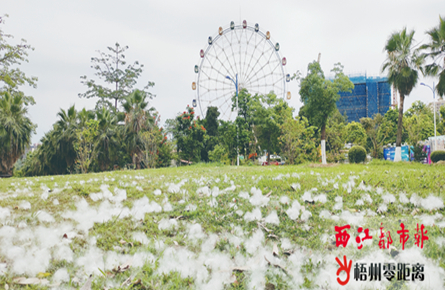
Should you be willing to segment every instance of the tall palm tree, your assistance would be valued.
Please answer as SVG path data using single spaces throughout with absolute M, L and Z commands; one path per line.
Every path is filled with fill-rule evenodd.
M 398 90 L 400 96 L 398 122 L 396 142 L 396 149 L 394 161 L 401 161 L 401 150 L 403 119 L 403 108 L 405 96 L 408 96 L 416 85 L 418 81 L 418 71 L 423 62 L 423 57 L 419 56 L 414 48 L 414 31 L 409 32 L 408 33 L 406 27 L 399 32 L 392 33 L 385 46 L 385 50 L 387 53 L 387 57 L 382 68 L 382 72 L 387 71 L 388 80 L 389 84 L 394 86 L 394 88 Z
M 112 160 L 112 153 L 113 149 L 116 149 L 117 142 L 116 138 L 117 128 L 117 118 L 115 114 L 109 113 L 111 112 L 104 107 L 100 110 L 96 111 L 97 120 L 99 121 L 99 133 L 96 139 L 95 149 L 98 155 L 98 163 L 101 171 L 110 170 L 110 162 L 114 160 Z
M 156 110 L 152 107 L 148 108 L 149 103 L 145 101 L 147 96 L 145 92 L 139 90 L 135 90 L 127 97 L 123 105 L 125 113 L 126 135 L 126 142 L 134 164 L 139 168 L 139 164 L 142 157 L 143 150 L 144 150 L 141 138 L 141 133 L 145 130 L 149 130 L 154 127 L 155 119 L 156 117 L 151 114 Z
M 76 153 L 73 146 L 73 143 L 76 138 L 76 131 L 78 128 L 78 115 L 74 105 L 66 110 L 61 109 L 58 115 L 60 119 L 55 124 L 54 128 L 57 133 L 57 149 L 61 156 L 65 159 L 66 165 L 69 168 L 71 168 L 76 158 Z
M 31 135 L 35 130 L 35 126 L 27 116 L 27 108 L 25 105 L 24 100 L 21 94 L 16 94 L 12 95 L 8 92 L 5 92 L 0 98 L 0 174 L 12 175 L 12 169 L 15 163 L 25 151 L 25 149 L 29 146 L 31 139 Z
M 436 87 L 438 95 L 442 97 L 445 95 L 445 18 L 439 17 L 440 22 L 438 26 L 426 32 L 431 38 L 429 43 L 421 46 L 420 49 L 425 49 L 429 51 L 423 55 L 431 59 L 432 59 L 433 63 L 425 66 L 424 69 L 426 75 L 435 76 L 439 76 L 439 81 Z

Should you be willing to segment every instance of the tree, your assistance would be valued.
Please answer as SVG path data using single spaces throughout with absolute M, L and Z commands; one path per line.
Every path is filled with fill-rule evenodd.
M 346 125 L 345 129 L 346 135 L 346 142 L 352 143 L 356 145 L 363 146 L 363 148 L 366 144 L 367 135 L 365 130 L 361 124 L 353 121 Z
M 338 62 L 331 71 L 335 73 L 334 81 L 326 80 L 323 72 L 318 62 L 314 61 L 308 65 L 308 75 L 301 80 L 300 85 L 300 97 L 305 107 L 305 111 L 311 124 L 321 128 L 322 163 L 326 164 L 325 142 L 326 138 L 326 126 L 329 115 L 330 117 L 336 110 L 336 103 L 340 97 L 338 92 L 351 92 L 354 87 L 353 83 L 349 79 L 342 71 L 343 67 Z
M 34 99 L 30 96 L 25 96 L 23 92 L 19 90 L 21 85 L 28 85 L 34 88 L 36 87 L 37 77 L 29 77 L 25 75 L 25 73 L 15 66 L 19 65 L 23 62 L 28 62 L 27 58 L 29 50 L 35 50 L 31 46 L 27 44 L 26 40 L 22 39 L 20 44 L 12 45 L 7 43 L 7 39 L 12 39 L 13 35 L 5 34 L 0 27 L 0 95 L 4 95 L 5 92 L 9 92 L 14 98 L 16 95 L 20 95 L 24 105 L 35 104 Z M 5 18 L 9 16 L 7 15 L 0 17 L 0 24 L 5 23 Z
M 414 146 L 417 146 L 417 143 L 422 140 L 426 140 L 429 136 L 434 136 L 434 127 L 432 118 L 425 114 L 418 115 L 413 115 L 403 119 L 404 125 L 407 131 L 409 143 Z
M 202 152 L 201 152 L 204 148 L 204 142 L 206 134 L 206 130 L 202 123 L 202 120 L 195 120 L 195 112 L 193 107 L 188 106 L 184 112 L 176 117 L 173 131 L 173 135 L 176 140 L 177 145 L 178 157 L 185 160 L 189 161 L 198 162 L 201 160 Z
M 0 97 L 0 174 L 12 175 L 12 170 L 15 163 L 25 151 L 25 149 L 29 146 L 31 135 L 35 130 L 35 126 L 27 116 L 27 108 L 23 97 L 19 94 L 12 95 L 8 92 L 4 92 Z
M 135 90 L 125 99 L 125 103 L 123 105 L 125 112 L 125 125 L 126 123 L 125 139 L 128 150 L 132 158 L 134 165 L 138 168 L 140 168 L 140 162 L 143 157 L 143 152 L 145 148 L 141 138 L 144 131 L 153 130 L 156 124 L 158 116 L 151 114 L 156 110 L 152 107 L 148 108 L 149 103 L 146 100 L 148 94 L 143 91 Z
M 315 161 L 317 156 L 316 145 L 314 135 L 315 127 L 309 126 L 307 118 L 303 117 L 300 119 L 287 118 L 281 126 L 280 124 L 280 129 L 281 133 L 278 139 L 281 146 L 282 156 L 286 157 L 289 164 L 300 163 L 307 161 Z
M 405 96 L 408 96 L 416 85 L 418 81 L 418 70 L 423 62 L 423 57 L 419 56 L 414 48 L 414 31 L 408 32 L 406 28 L 405 28 L 398 32 L 391 34 L 385 46 L 387 57 L 382 68 L 382 72 L 387 71 L 389 84 L 398 90 L 400 97 L 397 127 L 396 150 L 394 158 L 394 162 L 401 161 L 401 147 L 402 139 L 403 117 L 403 109 Z
M 88 120 L 83 127 L 76 130 L 76 138 L 73 145 L 77 155 L 76 164 L 82 173 L 87 173 L 95 154 L 94 149 L 94 143 L 96 138 L 98 134 L 99 121 L 95 120 Z
M 439 78 L 436 88 L 438 95 L 442 97 L 445 95 L 445 18 L 439 17 L 439 25 L 426 33 L 430 36 L 430 42 L 421 46 L 420 49 L 425 49 L 429 51 L 429 52 L 423 54 L 424 57 L 430 58 L 433 62 L 429 64 L 424 67 L 424 71 L 426 75 L 435 76 Z
M 139 64 L 138 60 L 134 64 L 125 66 L 126 64 L 124 52 L 128 49 L 128 46 L 122 47 L 117 42 L 114 47 L 107 47 L 110 53 L 99 52 L 100 56 L 91 58 L 93 64 L 91 67 L 96 71 L 95 75 L 101 80 L 103 84 L 97 83 L 94 79 L 87 80 L 87 76 L 81 76 L 82 82 L 89 89 L 84 93 L 80 93 L 79 97 L 91 98 L 95 97 L 99 98 L 96 107 L 105 107 L 109 109 L 113 108 L 112 100 L 114 100 L 114 110 L 117 110 L 118 102 L 124 102 L 126 97 L 132 92 L 135 85 L 143 70 L 143 64 Z M 147 91 L 150 87 L 154 86 L 154 82 L 150 82 L 141 90 L 149 99 L 153 99 L 153 95 Z
M 378 133 L 381 125 L 383 121 L 383 116 L 380 114 L 375 114 L 372 119 L 368 117 L 359 119 L 361 123 L 366 132 L 367 138 L 367 142 L 366 146 L 368 150 L 373 158 L 379 158 L 383 156 L 383 140 L 378 140 Z
M 268 154 L 267 161 L 270 162 L 270 154 L 279 154 L 281 150 L 278 138 L 280 135 L 280 125 L 282 125 L 287 118 L 292 118 L 293 109 L 282 99 L 277 97 L 272 91 L 270 94 L 257 96 L 252 98 L 249 105 L 252 111 L 254 128 L 254 137 L 257 138 L 259 147 L 263 150 L 267 150 Z
M 342 162 L 344 159 L 344 154 L 342 151 L 344 150 L 346 134 L 345 128 L 347 123 L 345 117 L 337 109 L 328 119 L 326 127 L 326 155 L 327 162 L 333 163 Z M 317 133 L 316 137 L 319 138 L 319 133 Z
M 98 127 L 98 133 L 97 137 L 95 141 L 95 150 L 97 154 L 97 160 L 100 171 L 110 170 L 111 168 L 112 162 L 116 161 L 118 143 L 118 137 L 117 116 L 105 108 L 101 109 L 96 111 L 96 118 L 99 122 Z

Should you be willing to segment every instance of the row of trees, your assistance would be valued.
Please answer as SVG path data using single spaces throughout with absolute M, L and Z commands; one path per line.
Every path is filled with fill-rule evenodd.
M 99 57 L 92 58 L 96 79 L 81 78 L 81 82 L 86 85 L 87 91 L 78 97 L 98 98 L 95 110 L 76 110 L 74 106 L 59 112 L 59 119 L 41 140 L 42 144 L 39 148 L 16 166 L 17 173 L 25 175 L 60 174 L 71 172 L 103 171 L 130 165 L 136 168 L 166 166 L 174 159 L 190 162 L 218 161 L 232 165 L 236 161 L 237 151 L 248 160 L 255 159 L 265 151 L 282 155 L 290 164 L 318 160 L 333 162 L 342 160 L 344 143 L 349 142 L 365 146 L 372 157 L 381 157 L 383 145 L 396 141 L 399 147 L 403 141 L 413 144 L 434 134 L 431 110 L 418 101 L 403 115 L 403 101 L 418 82 L 419 73 L 438 77 L 437 94 L 442 97 L 445 91 L 445 22 L 441 17 L 439 25 L 426 33 L 430 36 L 430 42 L 414 49 L 414 32 L 401 31 L 391 35 L 385 47 L 388 56 L 382 70 L 388 72 L 388 80 L 400 93 L 399 113 L 392 109 L 384 116 L 378 115 L 348 124 L 335 105 L 341 91 L 350 91 L 354 86 L 343 73 L 341 64 L 334 65 L 335 79 L 327 81 L 318 62 L 309 63 L 307 76 L 295 75 L 300 82 L 300 97 L 304 104 L 297 117 L 293 117 L 293 109 L 284 101 L 272 93 L 265 95 L 252 95 L 245 89 L 239 92 L 239 110 L 235 121 L 218 120 L 218 108 L 209 107 L 204 120 L 196 117 L 194 109 L 189 106 L 174 119 L 167 120 L 165 130 L 159 127 L 160 116 L 148 103 L 154 96 L 147 91 L 155 83 L 149 82 L 139 90 L 135 88 L 144 66 L 138 63 L 126 64 L 124 52 L 129 48 L 117 44 L 105 53 L 99 52 Z M 7 40 L 12 37 L 0 31 L 0 174 L 11 174 L 13 166 L 29 145 L 32 134 L 36 127 L 27 116 L 27 107 L 35 103 L 33 98 L 25 95 L 20 89 L 24 84 L 35 87 L 37 79 L 26 75 L 16 67 L 27 58 L 27 52 L 32 49 L 23 39 L 20 44 L 10 45 Z M 443 135 L 445 111 L 437 116 L 443 118 L 438 124 L 438 133 Z M 321 138 L 321 148 L 316 145 Z M 167 134 L 173 137 L 167 140 Z

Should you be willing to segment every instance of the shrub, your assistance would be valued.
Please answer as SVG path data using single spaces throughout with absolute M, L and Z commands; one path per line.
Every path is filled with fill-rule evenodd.
M 431 157 L 431 161 L 435 163 L 439 161 L 445 161 L 445 150 L 439 150 L 432 152 Z
M 349 150 L 348 155 L 350 164 L 351 163 L 360 163 L 365 161 L 366 157 L 366 150 L 364 147 L 360 146 L 354 146 Z

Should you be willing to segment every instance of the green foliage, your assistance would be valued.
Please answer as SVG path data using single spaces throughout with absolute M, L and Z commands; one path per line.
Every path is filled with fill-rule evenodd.
M 110 110 L 112 109 L 117 110 L 118 102 L 123 103 L 127 97 L 133 91 L 138 79 L 143 71 L 143 65 L 137 61 L 131 65 L 127 65 L 124 53 L 128 48 L 128 46 L 122 47 L 117 42 L 114 47 L 107 47 L 109 53 L 99 52 L 100 56 L 91 58 L 93 64 L 92 68 L 96 71 L 95 75 L 107 85 L 98 84 L 93 78 L 88 80 L 86 75 L 81 77 L 82 83 L 87 86 L 88 90 L 84 93 L 79 94 L 79 97 L 90 98 L 95 97 L 99 98 L 95 108 L 100 108 L 104 107 Z M 147 98 L 152 99 L 153 95 L 147 91 L 150 87 L 154 86 L 154 82 L 149 82 L 140 90 Z M 114 107 L 112 101 L 112 100 L 114 100 Z
M 204 142 L 206 134 L 206 129 L 204 128 L 202 120 L 195 120 L 195 112 L 193 107 L 188 106 L 184 112 L 176 117 L 173 130 L 173 135 L 176 140 L 177 150 L 179 158 L 189 161 L 198 162 L 201 160 L 201 152 L 204 148 Z
M 314 136 L 315 126 L 309 126 L 307 119 L 303 117 L 300 119 L 287 118 L 280 127 L 281 134 L 278 138 L 281 149 L 281 155 L 286 158 L 289 164 L 302 163 L 308 161 L 314 162 L 317 157 L 316 143 Z
M 408 140 L 411 145 L 416 145 L 420 141 L 425 140 L 429 137 L 434 135 L 434 127 L 433 118 L 426 114 L 417 115 L 415 114 L 410 117 L 404 118 L 403 122 L 409 137 Z
M 430 157 L 432 162 L 437 163 L 435 162 L 441 161 L 445 161 L 445 150 L 438 150 L 433 152 L 432 152 Z
M 305 107 L 305 113 L 311 125 L 321 128 L 321 139 L 325 141 L 325 127 L 327 123 L 328 117 L 332 115 L 336 110 L 336 103 L 340 97 L 339 92 L 350 92 L 355 87 L 349 79 L 342 71 L 343 67 L 339 64 L 336 64 L 332 70 L 335 74 L 334 80 L 332 81 L 325 79 L 324 74 L 318 62 L 314 61 L 308 65 L 308 75 L 300 81 L 300 92 L 301 102 L 303 102 Z
M 434 76 L 439 78 L 439 82 L 437 84 L 436 89 L 439 96 L 445 96 L 445 68 L 443 64 L 445 60 L 445 18 L 439 17 L 439 22 L 438 26 L 433 28 L 427 32 L 430 38 L 430 42 L 421 46 L 420 49 L 429 51 L 423 54 L 423 56 L 432 60 L 432 63 L 424 66 L 423 70 L 425 75 Z
M 399 110 L 399 115 L 397 125 L 397 129 L 396 146 L 401 146 L 402 141 L 403 113 L 404 97 L 409 95 L 418 82 L 418 70 L 423 63 L 424 57 L 418 55 L 417 51 L 414 48 L 414 31 L 408 32 L 407 33 L 406 27 L 399 32 L 394 32 L 389 38 L 385 46 L 385 50 L 387 53 L 387 58 L 382 67 L 382 72 L 387 71 L 388 80 L 389 84 L 395 87 L 398 91 L 400 95 Z
M 87 173 L 90 165 L 95 155 L 93 151 L 94 147 L 94 142 L 98 134 L 99 121 L 95 120 L 90 120 L 85 123 L 85 126 L 76 130 L 76 138 L 73 145 L 76 152 L 77 156 L 76 164 L 82 173 Z
M 273 93 L 266 94 L 268 95 L 257 96 L 253 97 L 250 102 L 250 106 L 252 111 L 254 136 L 258 142 L 259 147 L 263 150 L 267 150 L 269 154 L 268 157 L 272 153 L 280 154 L 280 145 L 278 139 L 280 135 L 280 127 L 288 118 L 292 118 L 292 114 L 293 110 L 289 106 L 283 99 L 279 98 Z M 255 153 L 256 151 L 252 150 L 248 153 Z
M 382 120 L 377 133 L 376 142 L 383 144 L 383 145 L 396 142 L 397 129 L 397 125 L 398 115 L 397 110 L 393 109 L 391 109 L 387 111 Z
M 27 58 L 29 50 L 34 50 L 34 48 L 27 44 L 26 40 L 22 39 L 21 40 L 20 44 L 13 45 L 8 43 L 8 39 L 13 39 L 12 35 L 4 33 L 0 27 L 0 95 L 4 95 L 5 92 L 9 92 L 13 96 L 20 96 L 24 105 L 26 106 L 36 104 L 32 96 L 25 96 L 20 87 L 24 85 L 28 85 L 34 88 L 36 87 L 37 77 L 29 77 L 17 67 L 15 66 L 23 64 L 21 62 L 28 62 Z M 0 16 L 0 24 L 3 24 L 8 15 Z
M 427 157 L 425 152 L 423 150 L 423 146 L 421 145 L 415 145 L 413 146 L 414 160 L 416 162 L 421 162 Z
M 227 150 L 224 146 L 217 144 L 214 148 L 214 150 L 213 150 L 208 153 L 209 157 L 209 160 L 213 162 L 220 162 L 224 164 L 229 165 L 230 163 L 230 159 L 229 161 Z
M 354 146 L 349 150 L 348 154 L 349 162 L 352 163 L 361 163 L 365 161 L 366 159 L 366 150 L 364 147 L 360 146 Z
M 27 116 L 28 111 L 24 99 L 21 94 L 16 94 L 12 95 L 8 92 L 0 93 L 0 175 L 12 175 L 12 170 L 15 163 L 25 151 L 25 149 L 30 145 L 31 135 L 35 130 L 35 126 Z
M 331 163 L 344 162 L 344 153 L 342 152 L 344 148 L 346 135 L 345 126 L 346 128 L 346 120 L 344 116 L 340 114 L 340 113 L 337 109 L 333 115 L 328 118 L 326 129 L 326 145 L 327 161 Z
M 380 158 L 383 154 L 383 147 L 386 138 L 386 134 L 390 131 L 381 131 L 382 136 L 379 137 L 378 133 L 383 122 L 384 118 L 381 114 L 376 114 L 371 118 L 360 118 L 360 122 L 363 128 L 365 129 L 367 137 L 366 148 L 369 153 L 370 151 L 372 158 Z M 386 129 L 390 129 L 388 126 Z
M 366 144 L 367 135 L 365 130 L 361 124 L 362 123 L 354 122 L 354 121 L 346 125 L 345 129 L 346 133 L 346 142 L 352 143 L 356 145 L 365 146 Z

